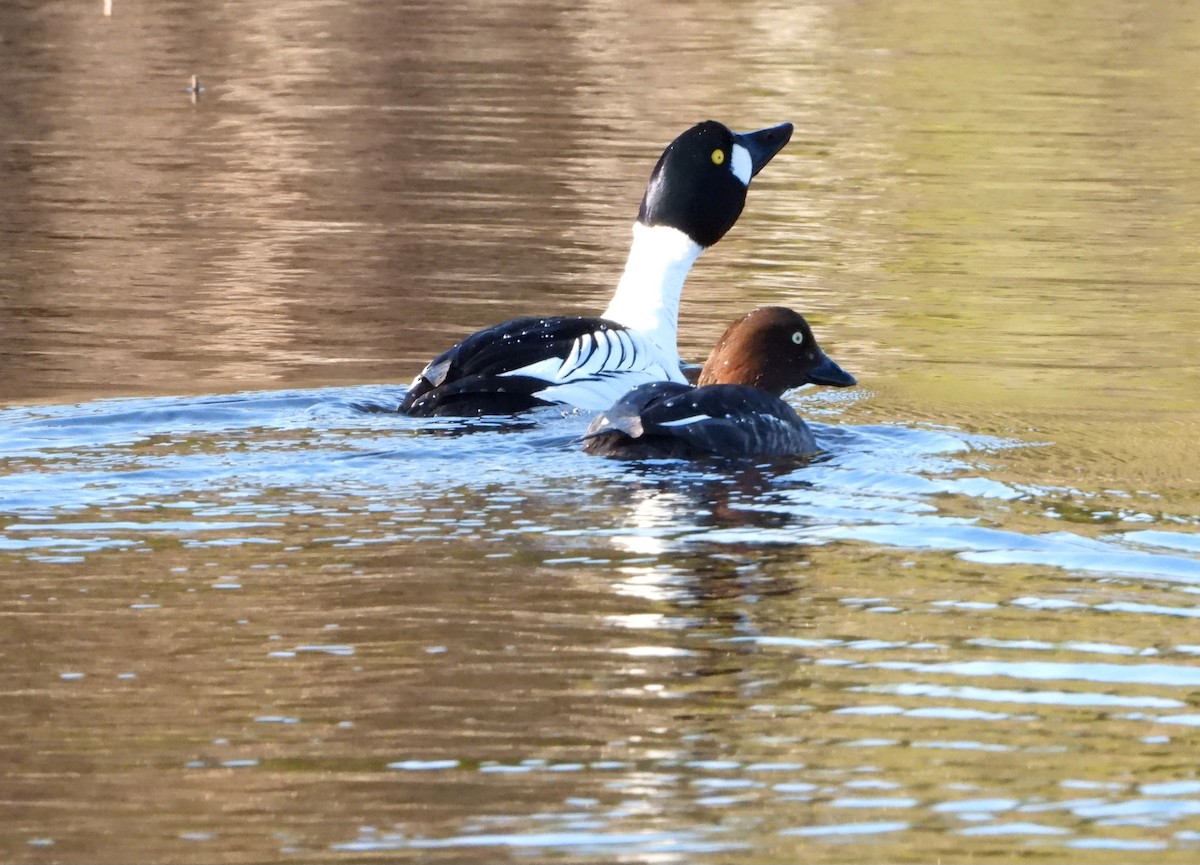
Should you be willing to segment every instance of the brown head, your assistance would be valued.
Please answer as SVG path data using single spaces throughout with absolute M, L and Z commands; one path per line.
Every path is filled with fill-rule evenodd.
M 807 383 L 843 387 L 855 385 L 857 380 L 827 356 L 818 344 L 808 324 L 801 315 L 786 307 L 766 306 L 757 309 L 730 325 L 718 341 L 701 371 L 697 384 L 738 384 L 756 387 L 780 397 L 787 390 Z

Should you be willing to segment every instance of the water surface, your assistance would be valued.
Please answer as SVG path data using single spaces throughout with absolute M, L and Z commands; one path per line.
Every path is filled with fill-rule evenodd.
M 18 1 L 1 11 L 0 237 L 0 573 L 3 859 L 17 862 L 544 861 L 1194 861 L 1199 843 L 1200 392 L 1196 101 L 1199 18 L 1187 4 L 1134 10 L 1121 3 L 1011 4 L 946 13 L 940 4 L 417 4 L 284 2 L 244 8 L 114 3 L 112 12 Z M 744 130 L 791 119 L 796 137 L 756 180 L 740 224 L 698 263 L 685 291 L 680 348 L 699 361 L 729 320 L 763 302 L 797 307 L 860 388 L 792 394 L 830 454 L 812 464 L 628 464 L 584 457 L 574 443 L 588 418 L 550 409 L 513 423 L 420 421 L 360 408 L 395 404 L 423 361 L 474 328 L 527 312 L 598 312 L 618 277 L 640 191 L 659 151 L 681 128 L 710 115 Z

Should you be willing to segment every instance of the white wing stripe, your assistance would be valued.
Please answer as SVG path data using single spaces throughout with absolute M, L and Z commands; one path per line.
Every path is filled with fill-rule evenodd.
M 627 360 L 627 364 L 631 367 L 635 361 L 637 356 L 636 348 L 633 342 L 632 336 L 626 331 L 618 331 L 618 338 L 622 345 L 623 357 Z
M 549 401 L 563 402 L 585 409 L 604 410 L 631 388 L 644 383 L 667 380 L 685 382 L 676 358 L 667 354 L 637 331 L 620 328 L 595 331 L 584 334 L 574 340 L 565 356 L 550 356 L 501 375 L 539 378 L 547 384 L 534 395 Z
M 565 361 L 555 379 L 559 381 L 568 381 L 580 377 L 590 377 L 606 366 L 611 352 L 611 347 L 604 332 L 599 332 L 581 337 L 594 345 L 594 350 L 585 357 L 579 358 L 573 366 Z
M 562 370 L 570 368 L 579 364 L 584 350 L 589 347 L 592 340 L 592 334 L 586 334 L 574 341 L 567 356 L 562 362 L 557 377 L 561 377 Z
M 624 352 L 617 332 L 609 330 L 604 332 L 607 358 L 608 362 L 604 364 L 604 370 L 617 370 L 621 369 L 624 358 Z
M 658 423 L 657 425 L 663 427 L 679 427 L 714 419 L 710 416 L 705 414 L 699 414 L 676 420 Z

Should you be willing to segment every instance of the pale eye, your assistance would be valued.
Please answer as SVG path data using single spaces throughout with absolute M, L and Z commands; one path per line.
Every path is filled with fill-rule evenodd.
M 802 345 L 804 342 L 804 333 L 800 331 L 797 331 L 792 334 L 791 339 L 794 344 L 798 345 Z
M 717 149 L 712 152 L 711 157 L 712 162 L 716 165 L 722 165 L 725 160 L 725 152 L 721 149 Z

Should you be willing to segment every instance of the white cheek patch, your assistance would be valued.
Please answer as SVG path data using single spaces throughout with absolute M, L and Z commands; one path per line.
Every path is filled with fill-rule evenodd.
M 730 169 L 735 176 L 747 187 L 752 177 L 752 160 L 748 150 L 742 145 L 734 143 L 732 147 L 732 155 Z

